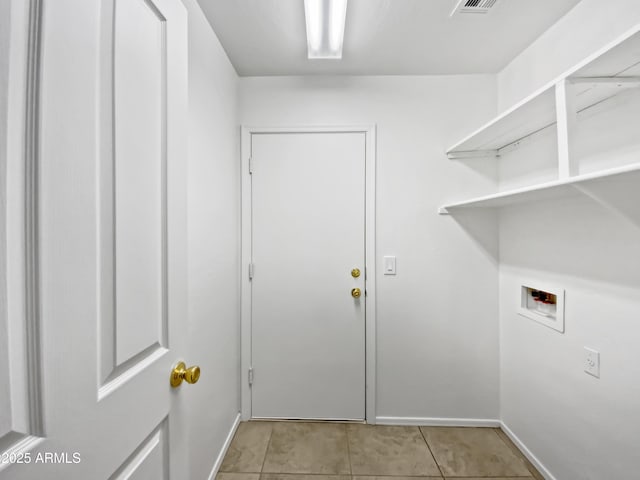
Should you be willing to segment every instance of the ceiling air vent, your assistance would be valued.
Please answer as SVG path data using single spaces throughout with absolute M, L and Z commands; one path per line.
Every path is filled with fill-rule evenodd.
M 498 0 L 459 0 L 451 14 L 451 16 L 460 13 L 475 13 L 486 14 L 494 7 Z

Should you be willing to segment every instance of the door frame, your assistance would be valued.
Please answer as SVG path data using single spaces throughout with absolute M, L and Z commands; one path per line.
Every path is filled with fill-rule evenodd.
M 249 374 L 252 364 L 251 352 L 252 336 L 251 315 L 252 309 L 250 272 L 252 245 L 252 211 L 251 207 L 252 189 L 250 168 L 251 148 L 251 139 L 253 134 L 328 133 L 365 133 L 365 293 L 365 421 L 374 425 L 376 418 L 376 251 L 375 245 L 376 235 L 375 221 L 376 217 L 375 207 L 376 191 L 376 125 L 367 126 L 309 126 L 287 127 L 263 127 L 241 126 L 241 275 L 241 320 L 240 324 L 241 378 L 241 420 L 250 420 L 252 410 L 252 401 Z

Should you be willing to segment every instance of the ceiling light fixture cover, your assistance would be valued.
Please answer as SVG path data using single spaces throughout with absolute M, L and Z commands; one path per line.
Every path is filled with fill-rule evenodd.
M 347 5 L 347 0 L 305 0 L 305 13 L 308 49 L 308 59 L 342 59 L 342 53 Z

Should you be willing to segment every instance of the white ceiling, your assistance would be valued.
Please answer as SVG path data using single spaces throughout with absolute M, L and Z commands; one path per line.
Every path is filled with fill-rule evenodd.
M 279 75 L 348 74 L 358 75 L 496 73 L 581 0 L 499 0 L 490 13 L 449 16 L 457 0 L 349 0 L 348 4 L 343 55 L 343 60 L 307 60 L 304 8 L 304 0 L 198 0 L 240 76 Z

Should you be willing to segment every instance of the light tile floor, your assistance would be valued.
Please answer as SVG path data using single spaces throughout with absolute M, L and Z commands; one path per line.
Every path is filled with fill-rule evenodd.
M 492 428 L 377 426 L 358 424 L 297 422 L 243 422 L 239 427 L 215 480 L 418 480 L 460 478 L 474 480 L 491 478 L 498 480 L 544 480 L 501 430 Z

